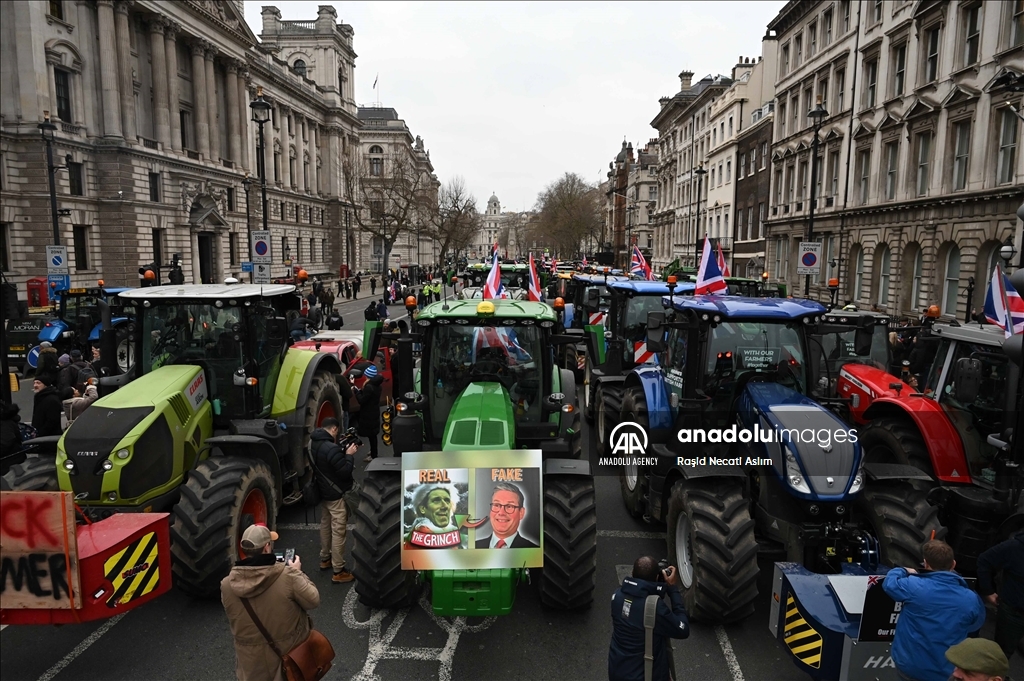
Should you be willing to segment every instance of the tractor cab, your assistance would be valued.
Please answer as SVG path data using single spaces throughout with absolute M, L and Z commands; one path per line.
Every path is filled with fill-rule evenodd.
M 889 390 L 895 375 L 901 375 L 900 369 L 894 366 L 893 352 L 889 342 L 889 317 L 879 313 L 863 311 L 832 310 L 823 317 L 822 321 L 809 330 L 811 366 L 814 372 L 812 390 L 815 398 L 823 401 L 839 400 L 835 405 L 844 411 L 848 409 L 853 420 L 863 423 L 863 415 L 871 396 Z M 908 383 L 907 390 L 912 390 Z
M 529 275 L 529 265 L 518 263 L 501 263 L 501 283 L 507 297 L 514 300 L 524 300 L 528 299 Z M 478 263 L 469 266 L 462 275 L 464 289 L 460 294 L 460 298 L 482 300 L 482 291 L 492 267 L 489 263 L 485 264 Z
M 287 348 L 287 315 L 298 309 L 299 299 L 290 293 L 295 289 L 292 285 L 154 286 L 131 291 L 121 296 L 136 307 L 136 319 L 131 328 L 137 361 L 137 376 L 143 376 L 165 367 L 180 365 L 199 366 L 204 370 L 199 379 L 207 383 L 202 388 L 212 405 L 215 427 L 225 427 L 233 419 L 262 418 L 269 414 L 284 353 Z
M 573 280 L 575 284 L 572 291 L 573 295 L 571 299 L 564 299 L 566 304 L 565 317 L 565 328 L 581 329 L 588 325 L 604 323 L 606 314 L 611 304 L 611 295 L 606 285 L 610 282 L 617 281 L 629 281 L 629 276 L 611 274 L 611 270 L 600 274 L 573 274 Z
M 605 329 L 611 332 L 609 354 L 621 354 L 622 360 L 621 367 L 627 371 L 635 365 L 657 361 L 656 356 L 646 348 L 647 317 L 650 312 L 661 312 L 663 308 L 662 298 L 671 293 L 684 295 L 693 293 L 695 286 L 691 283 L 670 285 L 666 282 L 617 279 L 607 281 L 606 287 L 610 300 L 607 314 L 604 321 Z
M 87 352 L 89 345 L 99 343 L 103 324 L 103 305 L 109 306 L 111 327 L 118 330 L 117 343 L 117 359 L 120 371 L 125 373 L 131 366 L 133 361 L 124 331 L 133 313 L 132 309 L 119 298 L 120 293 L 131 289 L 120 287 L 75 288 L 58 291 L 55 300 L 57 317 L 48 321 L 39 329 L 38 342 L 48 341 L 62 353 L 79 348 L 85 357 L 91 358 L 91 352 Z

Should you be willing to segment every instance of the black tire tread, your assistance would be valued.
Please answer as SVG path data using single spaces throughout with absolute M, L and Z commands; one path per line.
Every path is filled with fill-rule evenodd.
M 204 598 L 217 597 L 220 593 L 220 581 L 227 575 L 237 559 L 236 541 L 240 533 L 240 509 L 246 494 L 255 486 L 261 486 L 267 498 L 269 527 L 274 528 L 277 504 L 274 481 L 271 472 L 264 463 L 251 459 L 236 457 L 212 457 L 203 461 L 189 474 L 188 481 L 180 487 L 180 499 L 172 510 L 170 527 L 172 566 L 175 584 L 188 594 Z
M 896 463 L 915 466 L 934 479 L 934 471 L 930 455 L 923 439 L 916 425 L 907 418 L 888 416 L 873 420 L 861 433 L 861 443 L 865 453 L 866 460 L 881 463 Z M 895 449 L 896 461 L 888 461 L 884 454 L 884 449 Z
M 879 542 L 880 562 L 892 567 L 899 566 L 916 565 L 920 560 L 920 551 L 922 544 L 931 539 L 934 530 L 934 539 L 943 539 L 947 532 L 939 520 L 939 509 L 928 503 L 924 492 L 905 484 L 883 485 L 863 490 L 858 504 L 862 514 L 868 518 Z
M 401 474 L 370 472 L 364 480 L 360 492 L 360 499 L 352 532 L 355 540 L 353 551 L 353 574 L 355 578 L 355 588 L 361 602 L 370 607 L 381 608 L 400 608 L 412 606 L 418 600 L 421 586 L 414 571 L 403 571 L 401 566 L 402 508 L 404 497 Z
M 10 470 L 0 480 L 0 490 L 7 491 L 59 491 L 59 486 L 56 469 L 56 455 L 41 455 L 37 453 L 29 453 L 23 462 L 12 465 Z
M 544 480 L 544 565 L 540 581 L 540 599 L 545 606 L 561 609 L 573 609 L 589 607 L 592 603 L 596 577 L 597 531 L 596 495 L 593 478 L 581 476 L 547 476 Z
M 621 408 L 621 421 L 633 421 L 642 427 L 645 432 L 650 432 L 649 419 L 646 403 L 646 398 L 641 389 L 635 387 L 626 391 Z M 643 506 L 642 492 L 639 477 L 636 486 L 633 490 L 629 490 L 626 479 L 624 466 L 620 469 L 619 478 L 621 495 L 627 510 L 631 516 L 638 518 L 643 516 L 646 510 Z M 638 471 L 638 476 L 642 474 Z

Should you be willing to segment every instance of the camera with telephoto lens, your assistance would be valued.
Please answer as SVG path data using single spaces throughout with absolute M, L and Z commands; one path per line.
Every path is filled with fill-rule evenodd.
M 664 572 L 670 567 L 669 558 L 662 558 L 657 564 L 657 568 L 658 572 L 657 577 L 657 581 L 660 582 L 666 581 L 665 580 Z
M 344 453 L 348 449 L 350 445 L 356 445 L 357 447 L 361 447 L 363 443 L 362 442 L 357 434 L 355 427 L 349 429 L 339 436 L 338 445 Z

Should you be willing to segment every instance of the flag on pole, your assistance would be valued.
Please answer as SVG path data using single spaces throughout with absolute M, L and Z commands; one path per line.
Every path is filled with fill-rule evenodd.
M 375 79 L 373 85 L 373 86 L 374 91 L 377 87 L 379 76 L 379 74 L 378 73 L 375 77 Z
M 483 299 L 495 299 L 504 297 L 504 293 L 501 281 L 501 275 L 498 245 L 499 244 L 495 243 L 492 250 L 492 268 L 488 276 L 482 291 L 482 295 Z
M 721 245 L 720 240 L 717 244 L 717 262 L 719 269 L 724 277 L 729 277 L 730 273 Z
M 530 276 L 529 283 L 528 300 L 542 302 L 543 298 L 539 281 L 532 253 L 529 256 L 529 274 Z
M 557 274 L 557 262 L 556 258 L 551 260 L 550 270 L 551 274 Z
M 1003 329 L 1007 338 L 1017 333 L 1024 333 L 1024 301 L 1011 283 L 1009 278 L 1001 272 L 1001 268 L 997 265 L 993 271 L 984 306 L 985 315 L 987 320 Z
M 653 280 L 653 274 L 651 268 L 638 248 L 635 244 L 633 247 L 630 271 L 633 274 L 642 277 L 646 280 Z
M 710 242 L 706 234 L 695 287 L 695 294 L 699 295 L 706 294 L 725 294 L 727 287 L 717 261 L 712 252 Z
M 588 266 L 588 261 L 586 256 L 584 254 L 582 261 L 582 265 L 584 268 Z

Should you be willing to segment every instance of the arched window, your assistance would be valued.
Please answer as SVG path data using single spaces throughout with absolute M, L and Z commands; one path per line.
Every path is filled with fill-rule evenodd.
M 306 75 L 306 64 L 304 60 L 298 59 L 293 64 L 293 70 L 295 74 L 305 77 Z
M 369 153 L 372 154 L 382 154 L 384 153 L 382 148 L 378 145 L 374 145 L 369 149 Z
M 888 303 L 891 268 L 891 252 L 887 244 L 881 244 L 878 249 L 875 262 L 878 272 L 877 292 L 878 292 L 876 301 L 878 306 L 883 307 Z
M 959 289 L 959 281 L 961 264 L 960 251 L 957 245 L 951 244 L 946 254 L 944 266 L 942 309 L 942 314 L 956 316 L 957 301 Z
M 864 255 L 863 248 L 858 244 L 854 246 L 853 260 L 854 258 L 853 277 L 853 282 L 852 297 L 855 302 L 861 298 L 863 291 L 864 263 Z
M 912 274 L 911 302 L 912 310 L 917 310 L 923 307 L 921 299 L 922 292 L 923 270 L 923 250 L 918 246 L 914 260 Z

